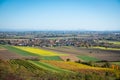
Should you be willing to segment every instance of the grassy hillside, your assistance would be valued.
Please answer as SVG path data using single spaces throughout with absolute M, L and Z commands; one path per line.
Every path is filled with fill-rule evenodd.
M 39 61 L 28 61 L 44 69 L 49 70 L 55 72 L 73 72 L 68 70 L 63 69 L 50 65 L 50 64 Z
M 82 69 L 78 71 L 80 71 L 78 74 L 77 72 L 73 73 L 69 72 L 65 73 L 63 73 L 67 70 L 61 69 L 57 67 L 52 66 L 47 63 L 41 62 L 37 62 L 37 63 L 33 61 L 21 60 L 17 59 L 19 60 L 15 60 L 5 61 L 0 60 L 0 80 L 119 80 L 120 78 L 119 79 L 120 75 L 119 77 L 120 72 L 116 71 L 109 72 L 109 71 L 104 72 L 100 71 L 99 72 L 99 73 L 94 70 L 90 71 L 89 66 L 84 65 L 83 67 L 80 63 L 79 66 L 80 67 L 86 68 L 87 69 L 82 71 Z M 56 64 L 57 65 L 66 66 L 67 68 L 76 69 L 78 64 L 76 66 L 76 63 L 70 62 L 66 62 L 60 61 L 60 64 Z M 50 64 L 52 63 L 49 60 Z M 62 62 L 63 65 L 61 65 Z M 53 70 L 55 71 L 52 71 Z

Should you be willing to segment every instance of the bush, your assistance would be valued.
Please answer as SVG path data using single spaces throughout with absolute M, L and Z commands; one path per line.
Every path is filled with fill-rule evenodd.
M 90 61 L 89 60 L 88 65 L 93 66 L 95 66 L 95 62 L 94 61 Z
M 110 68 L 111 66 L 111 64 L 109 62 L 105 62 L 105 64 L 101 67 Z
M 80 60 L 74 62 L 78 63 L 82 63 L 82 61 Z
M 68 59 L 67 57 L 66 61 L 70 61 L 69 57 Z

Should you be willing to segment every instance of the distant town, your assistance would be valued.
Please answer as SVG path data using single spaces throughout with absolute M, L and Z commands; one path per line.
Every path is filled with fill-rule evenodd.
M 112 31 L 114 32 L 110 31 L 106 32 L 102 31 L 84 31 L 86 32 L 78 31 L 27 31 L 25 32 L 0 32 L 0 44 L 6 44 L 20 46 L 31 46 L 48 47 L 65 46 L 71 46 L 80 47 L 84 47 L 88 48 L 93 46 L 97 46 L 109 48 L 120 48 L 120 46 L 113 43 L 112 42 L 112 41 L 116 41 L 119 42 L 120 40 L 120 32 L 118 31 Z

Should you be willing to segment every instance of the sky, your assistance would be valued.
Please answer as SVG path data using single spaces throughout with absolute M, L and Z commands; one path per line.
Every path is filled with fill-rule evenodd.
M 0 0 L 0 30 L 25 30 L 23 31 L 32 30 L 74 30 L 86 30 L 105 31 L 120 30 L 120 0 Z

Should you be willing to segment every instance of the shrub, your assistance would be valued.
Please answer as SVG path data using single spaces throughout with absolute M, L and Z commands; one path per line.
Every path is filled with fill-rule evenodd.
M 105 62 L 105 64 L 101 67 L 110 68 L 111 66 L 111 64 L 109 62 Z
M 90 61 L 89 60 L 88 65 L 93 66 L 95 66 L 95 62 L 94 61 Z
M 66 61 L 70 61 L 69 57 L 68 59 L 67 57 Z

